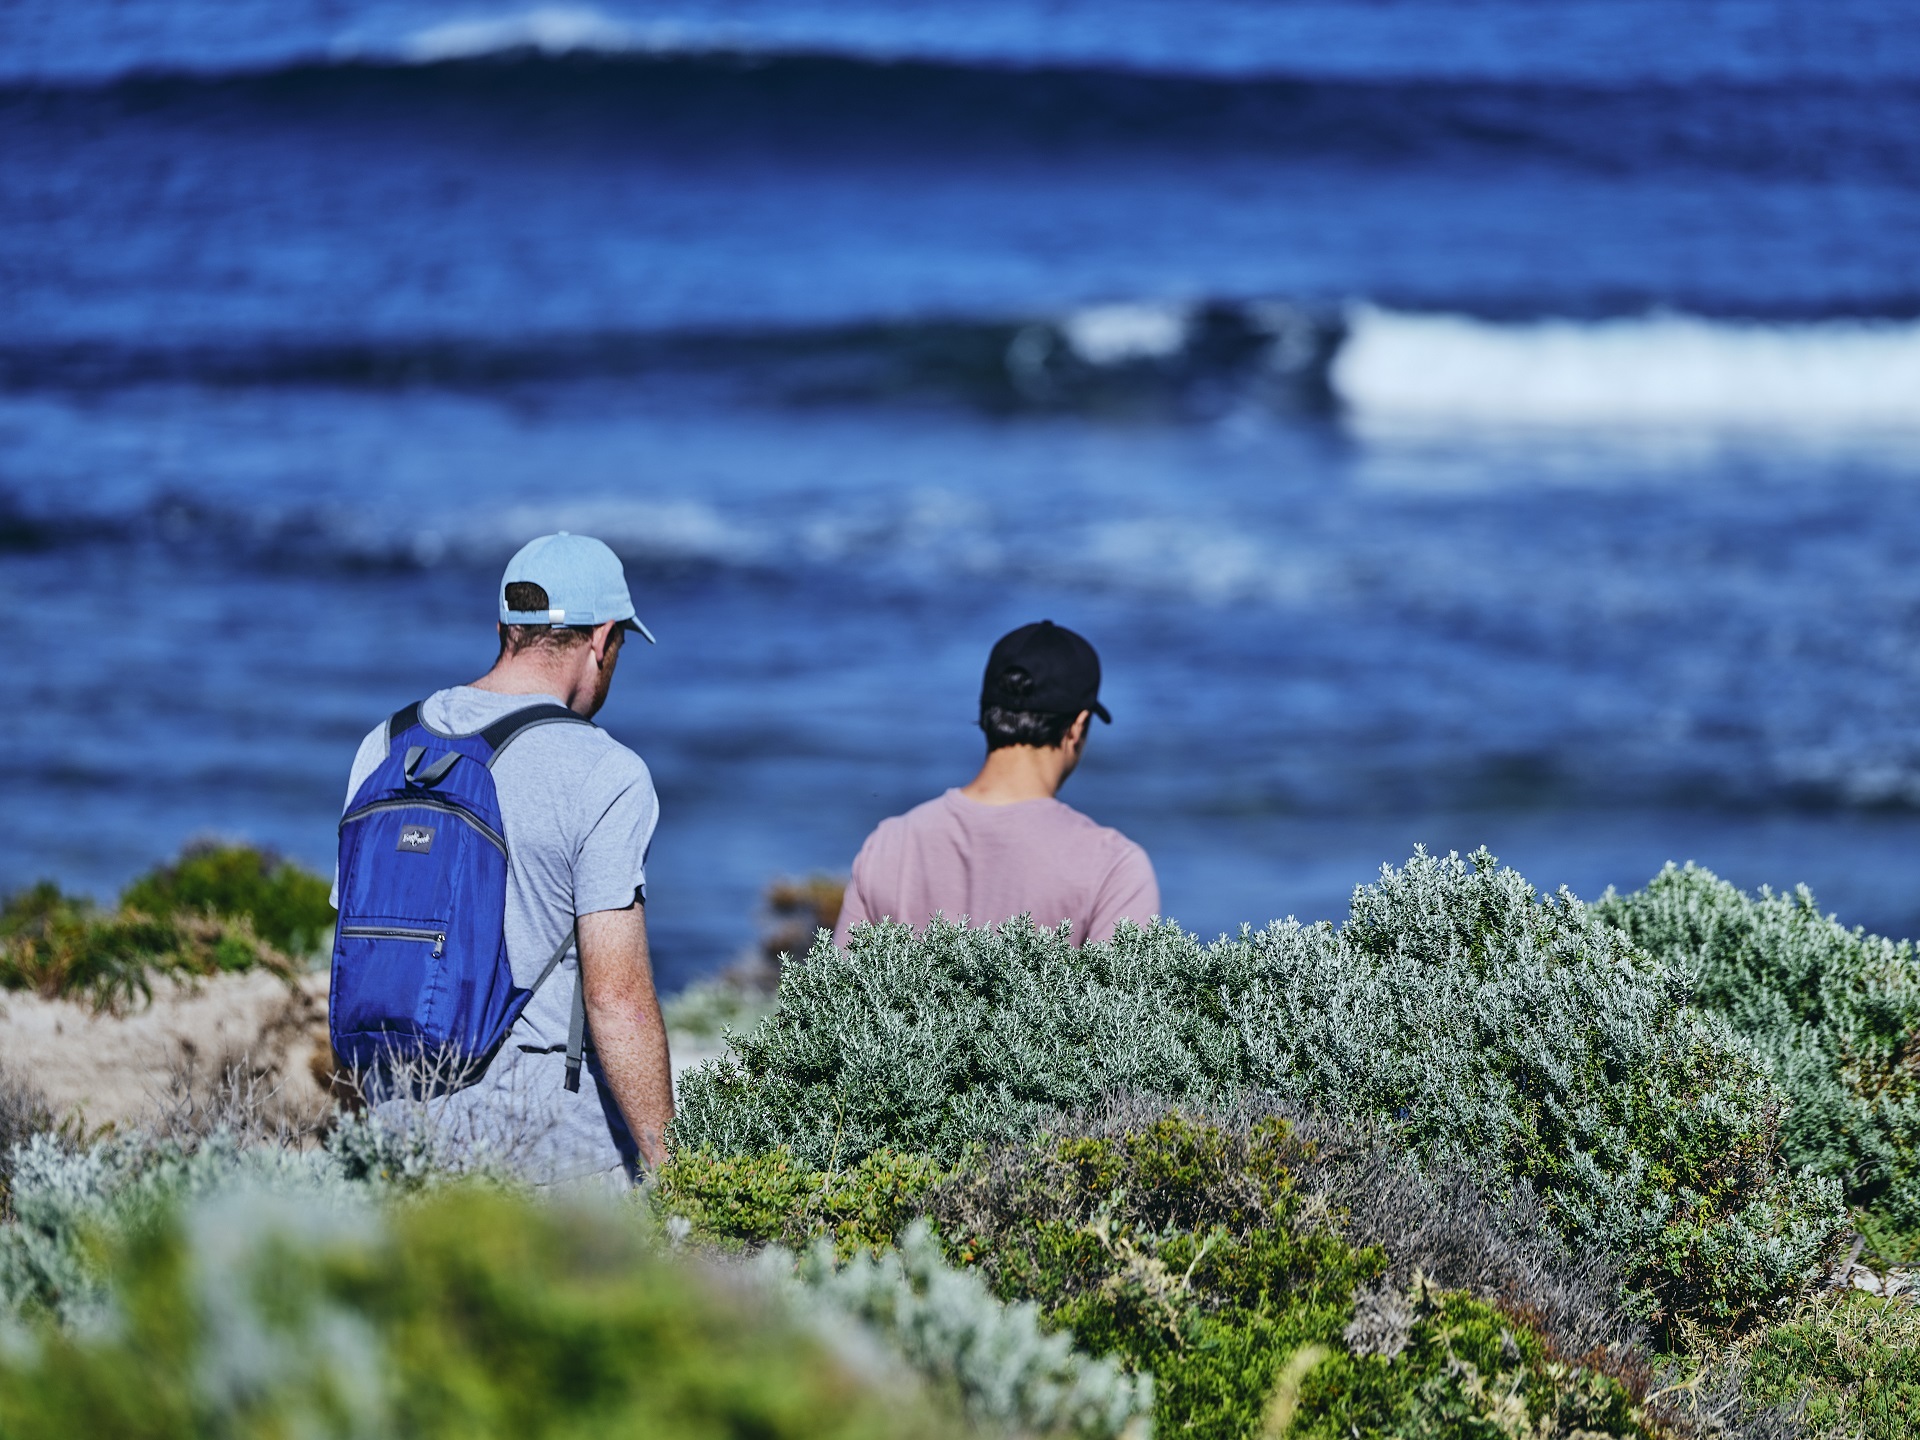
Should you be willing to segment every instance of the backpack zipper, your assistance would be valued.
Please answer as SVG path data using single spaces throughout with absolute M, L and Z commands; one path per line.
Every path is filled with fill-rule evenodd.
M 461 807 L 447 802 L 425 797 L 383 800 L 370 803 L 346 814 L 339 823 L 342 828 L 348 823 L 378 811 L 412 808 L 428 808 L 451 814 L 473 828 L 498 849 L 504 858 L 508 856 L 506 841 L 502 835 Z
M 433 958 L 441 958 L 444 953 L 446 933 L 431 930 L 394 927 L 362 926 L 342 926 L 339 933 L 344 938 L 378 938 L 411 940 L 422 942 L 432 941 L 434 945 L 431 954 Z

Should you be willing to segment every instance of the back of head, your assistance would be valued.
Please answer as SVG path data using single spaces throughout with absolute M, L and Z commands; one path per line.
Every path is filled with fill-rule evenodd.
M 583 643 L 597 626 L 615 621 L 621 630 L 634 630 L 652 642 L 654 637 L 636 617 L 620 559 L 603 541 L 562 531 L 530 541 L 511 558 L 503 573 L 498 601 L 502 656 L 544 651 L 557 654 Z
M 992 650 L 984 673 L 980 703 L 980 726 L 986 736 L 989 752 L 1016 744 L 1050 748 L 1058 747 L 1080 713 L 1091 712 L 1110 724 L 1111 716 L 1099 699 L 1100 663 L 1093 646 L 1077 633 L 1045 620 L 1021 627 L 1000 638 Z
M 502 624 L 500 628 L 501 655 L 511 656 L 537 652 L 562 652 L 585 642 L 592 634 L 592 627 L 543 624 Z M 550 599 L 544 588 L 532 582 L 516 581 L 503 587 L 504 603 L 513 611 L 522 613 L 551 610 Z

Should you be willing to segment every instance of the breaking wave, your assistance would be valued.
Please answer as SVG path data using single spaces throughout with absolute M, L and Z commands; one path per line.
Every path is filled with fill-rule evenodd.
M 645 28 L 618 21 L 588 7 L 546 6 L 496 17 L 445 22 L 415 31 L 400 43 L 393 57 L 422 64 L 508 53 L 531 51 L 550 56 L 583 53 L 620 54 L 635 51 L 669 51 L 687 46 L 688 37 L 683 29 L 668 24 Z
M 756 404 L 957 403 L 990 411 L 1068 411 L 1200 420 L 1235 411 L 1348 416 L 1363 426 L 1637 428 L 1679 431 L 1920 432 L 1920 319 L 1844 317 L 1788 322 L 1667 313 L 1600 319 L 1499 320 L 1362 305 L 1339 308 L 1275 301 L 1106 303 L 1024 318 L 940 319 L 797 328 L 483 338 L 298 342 L 166 347 L 0 344 L 0 388 L 111 387 L 159 382 L 400 388 L 426 385 L 475 390 L 600 380 L 687 387 Z
M 619 381 L 697 388 L 709 396 L 737 395 L 759 403 L 884 403 L 946 400 L 991 411 L 1068 410 L 1199 415 L 1257 396 L 1278 409 L 1326 407 L 1325 370 L 1344 330 L 1336 309 L 1264 303 L 1103 304 L 1025 318 L 940 319 L 819 326 L 559 335 L 292 340 L 166 345 L 0 342 L 0 388 L 106 388 L 177 382 L 223 385 L 315 385 L 381 389 L 433 386 L 472 390 L 586 381 Z
M 1329 383 L 1343 404 L 1363 417 L 1434 424 L 1475 423 L 1566 426 L 1629 425 L 1758 429 L 1920 428 L 1920 320 L 1837 320 L 1797 324 L 1746 323 L 1675 314 L 1581 322 L 1554 320 L 1501 324 L 1455 315 L 1407 314 L 1366 306 L 1349 315 L 1349 334 L 1331 364 Z
M 332 53 L 385 59 L 496 54 L 531 49 L 549 53 L 684 48 L 772 52 L 800 50 L 979 63 L 1054 63 L 1240 75 L 1307 63 L 1324 75 L 1448 75 L 1485 81 L 1523 75 L 1602 81 L 1631 75 L 1682 84 L 1712 76 L 1911 76 L 1915 49 L 1912 27 L 1897 0 L 1826 0 L 1819 26 L 1802 24 L 1801 0 L 1744 0 L 1739 6 L 1695 8 L 1682 15 L 1660 0 L 1601 0 L 1564 24 L 1543 25 L 1527 0 L 1476 0 L 1373 7 L 1271 4 L 1256 0 L 1189 0 L 1177 5 L 1132 5 L 1123 26 L 1092 0 L 990 0 L 968 7 L 868 4 L 814 5 L 698 0 L 666 8 L 623 0 L 530 0 L 429 7 L 358 0 L 343 4 L 197 6 L 162 0 L 121 0 L 107 17 L 49 0 L 28 0 L 0 69 L 45 75 L 153 70 L 188 57 L 195 63 L 263 66 Z M 432 8 L 451 18 L 422 24 Z

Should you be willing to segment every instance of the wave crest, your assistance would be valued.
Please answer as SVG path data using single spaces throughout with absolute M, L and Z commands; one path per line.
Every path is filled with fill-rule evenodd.
M 1330 383 L 1342 403 L 1363 417 L 1416 422 L 1580 426 L 1620 424 L 1697 427 L 1834 429 L 1848 427 L 1920 429 L 1920 321 L 1836 320 L 1792 325 L 1716 320 L 1678 313 L 1583 322 L 1551 320 L 1501 324 L 1457 315 L 1405 313 L 1359 305 L 1349 315 L 1349 336 L 1331 365 Z
M 1674 313 L 1609 319 L 1505 321 L 1359 305 L 1343 310 L 1277 301 L 1108 302 L 1022 318 L 940 318 L 819 326 L 532 336 L 509 341 L 463 335 L 164 346 L 0 344 L 0 388 L 111 388 L 151 383 L 298 384 L 382 389 L 435 385 L 472 392 L 619 378 L 740 403 L 882 405 L 931 400 L 999 413 L 1029 410 L 1203 421 L 1245 412 L 1348 416 L 1364 429 L 1628 429 L 1665 433 L 1779 432 L 1906 439 L 1920 433 L 1920 320 L 1837 318 L 1786 323 Z
M 587 7 L 551 6 L 494 18 L 449 21 L 416 31 L 399 44 L 399 58 L 421 65 L 520 52 L 536 52 L 549 56 L 589 53 L 621 54 L 636 51 L 664 51 L 676 48 L 679 32 L 669 25 L 644 31 L 612 19 Z

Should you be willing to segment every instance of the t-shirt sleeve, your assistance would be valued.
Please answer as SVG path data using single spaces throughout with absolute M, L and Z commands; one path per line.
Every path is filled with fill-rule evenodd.
M 849 881 L 844 894 L 841 909 L 834 928 L 833 944 L 844 949 L 852 925 L 868 922 L 872 919 L 862 885 L 863 868 L 872 842 L 870 838 L 855 859 Z
M 360 744 L 351 767 L 343 808 L 343 815 L 366 780 L 386 757 L 388 751 L 387 726 L 383 723 L 368 734 Z M 329 899 L 332 906 L 338 911 L 338 861 L 336 856 Z
M 593 769 L 581 794 L 581 837 L 574 865 L 574 906 L 576 914 L 627 909 L 644 896 L 646 859 L 658 818 L 658 802 L 649 771 L 640 757 L 622 748 L 610 752 Z
M 1096 943 L 1111 939 L 1119 922 L 1124 919 L 1143 924 L 1160 912 L 1160 896 L 1154 871 L 1146 852 L 1136 843 L 1126 840 L 1122 853 L 1100 887 L 1089 922 L 1087 942 Z

